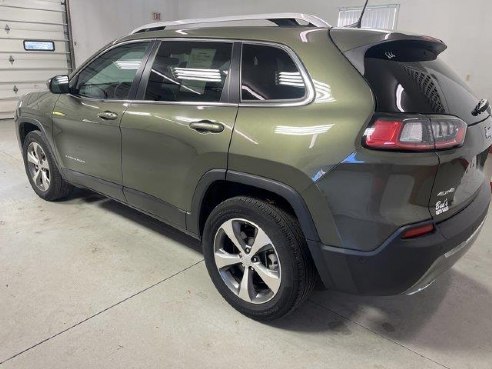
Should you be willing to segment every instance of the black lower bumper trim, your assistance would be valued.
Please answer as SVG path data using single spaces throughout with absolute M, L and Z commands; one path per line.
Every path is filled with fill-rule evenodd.
M 308 240 L 309 247 L 321 278 L 327 288 L 356 294 L 371 295 L 391 295 L 414 292 L 428 285 L 440 274 L 451 267 L 471 246 L 487 214 L 491 195 L 489 184 L 484 184 L 474 201 L 466 208 L 459 213 L 448 219 L 435 225 L 437 229 L 433 233 L 413 239 L 402 239 L 401 235 L 408 227 L 402 227 L 379 248 L 371 252 L 362 252 L 332 247 Z

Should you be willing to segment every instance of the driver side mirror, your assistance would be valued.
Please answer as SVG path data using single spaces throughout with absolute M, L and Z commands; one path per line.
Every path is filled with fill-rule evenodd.
M 70 92 L 69 83 L 69 79 L 68 75 L 61 75 L 51 78 L 48 82 L 48 86 L 50 91 L 54 94 L 66 94 Z

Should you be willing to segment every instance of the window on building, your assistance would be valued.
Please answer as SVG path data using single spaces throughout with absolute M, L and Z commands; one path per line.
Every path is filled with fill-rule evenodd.
M 362 20 L 362 28 L 383 29 L 392 30 L 396 29 L 398 16 L 399 5 L 381 5 L 379 6 L 368 6 Z M 338 26 L 341 27 L 356 23 L 361 15 L 362 7 L 345 7 L 339 9 Z

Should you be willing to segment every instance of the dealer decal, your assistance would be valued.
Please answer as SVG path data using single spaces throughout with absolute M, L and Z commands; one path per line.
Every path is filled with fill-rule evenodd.
M 448 199 L 446 199 L 442 201 L 438 201 L 436 204 L 436 215 L 439 215 L 448 211 L 449 209 Z

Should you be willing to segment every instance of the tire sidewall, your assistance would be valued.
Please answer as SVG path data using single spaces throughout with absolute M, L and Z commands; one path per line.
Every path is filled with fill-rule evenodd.
M 296 296 L 295 292 L 299 283 L 293 255 L 289 246 L 296 241 L 292 234 L 283 231 L 273 218 L 244 201 L 240 203 L 235 199 L 230 199 L 214 209 L 206 223 L 203 235 L 202 244 L 205 261 L 209 274 L 214 284 L 223 297 L 234 307 L 247 315 L 258 318 L 291 305 Z M 276 295 L 270 300 L 261 304 L 248 303 L 234 294 L 224 282 L 217 269 L 214 258 L 214 240 L 218 229 L 223 223 L 232 218 L 241 218 L 256 224 L 264 230 L 274 245 L 279 259 L 282 279 L 280 287 Z

